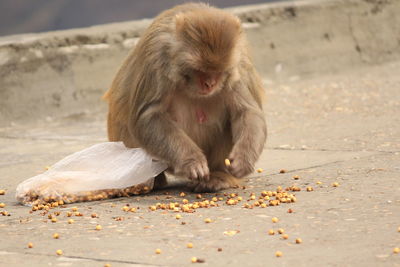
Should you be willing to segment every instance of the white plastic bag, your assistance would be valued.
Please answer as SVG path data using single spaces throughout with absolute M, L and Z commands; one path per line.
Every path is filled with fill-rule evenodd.
M 67 203 L 82 201 L 96 200 L 128 195 L 145 193 L 153 189 L 154 177 L 166 169 L 167 165 L 163 162 L 155 161 L 143 150 L 139 148 L 132 149 L 126 148 L 122 142 L 106 142 L 94 145 L 88 148 L 70 155 L 50 167 L 48 171 L 28 179 L 18 185 L 16 192 L 17 200 L 25 204 L 33 205 L 55 201 Z

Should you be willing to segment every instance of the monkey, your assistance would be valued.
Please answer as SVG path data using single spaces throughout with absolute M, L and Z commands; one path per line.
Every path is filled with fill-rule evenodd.
M 167 172 L 186 179 L 188 186 L 195 192 L 213 192 L 239 185 L 239 180 L 253 172 L 255 163 L 263 150 L 267 135 L 267 128 L 263 109 L 264 89 L 260 78 L 253 64 L 239 18 L 223 10 L 201 3 L 190 3 L 177 6 L 161 13 L 145 31 L 118 71 L 109 90 L 104 94 L 109 106 L 107 124 L 109 141 L 122 141 L 128 148 L 142 148 L 154 158 L 166 162 L 168 166 Z M 155 187 L 162 187 L 166 185 L 165 173 L 161 173 L 155 180 Z M 229 159 L 232 163 L 226 167 L 224 159 Z

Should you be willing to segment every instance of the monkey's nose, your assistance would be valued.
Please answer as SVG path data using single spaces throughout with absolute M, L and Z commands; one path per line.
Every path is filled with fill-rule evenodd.
M 208 80 L 210 81 L 205 81 L 204 83 L 204 87 L 208 89 L 210 89 L 215 86 L 216 82 L 215 80 Z

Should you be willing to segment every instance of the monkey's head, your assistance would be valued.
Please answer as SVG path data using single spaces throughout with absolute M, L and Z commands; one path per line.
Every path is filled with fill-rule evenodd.
M 181 13 L 175 16 L 177 46 L 174 55 L 174 59 L 171 61 L 172 65 L 185 93 L 192 97 L 207 97 L 216 94 L 221 90 L 229 77 L 238 76 L 239 47 L 238 48 L 242 30 L 240 22 L 238 18 L 230 14 L 220 10 L 210 8 L 209 10 Z

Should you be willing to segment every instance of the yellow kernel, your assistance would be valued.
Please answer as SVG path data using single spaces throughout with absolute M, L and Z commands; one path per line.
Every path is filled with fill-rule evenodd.
M 132 207 L 130 210 L 130 212 L 136 212 L 136 208 Z
M 289 237 L 287 234 L 283 234 L 282 237 L 284 239 L 288 239 Z
M 181 192 L 180 195 L 180 197 L 183 197 L 187 195 L 183 192 Z
M 213 196 L 212 201 L 217 202 L 218 200 L 218 198 L 217 197 L 214 197 Z
M 262 173 L 263 171 L 263 169 L 262 168 L 258 168 L 256 171 L 258 172 L 256 173 Z
M 285 173 L 288 172 L 284 169 L 281 169 L 280 172 L 281 173 Z
M 27 248 L 33 248 L 33 243 L 29 242 L 27 246 L 29 247 Z
M 226 203 L 226 204 L 231 205 L 235 205 L 236 203 L 234 199 L 229 199 Z
M 396 247 L 393 249 L 393 253 L 398 254 L 400 253 L 400 248 L 398 247 Z
M 187 199 L 183 199 L 182 202 L 184 204 L 188 204 L 189 202 Z
M 238 201 L 242 201 L 244 199 L 240 196 L 238 196 L 237 199 Z
M 161 254 L 162 250 L 161 252 L 161 249 L 156 249 L 155 252 L 157 254 Z
M 5 195 L 6 191 L 2 189 L 0 191 L 0 195 Z
M 66 216 L 67 214 L 67 217 L 71 217 L 72 216 L 72 212 L 67 212 Z
M 95 230 L 102 230 L 102 226 L 100 225 L 96 225 Z
M 53 222 L 53 223 L 57 222 L 57 218 L 56 217 L 52 217 L 54 218 L 51 218 L 51 222 Z
M 150 206 L 150 210 L 153 211 L 154 211 L 158 208 L 155 206 Z
M 0 208 L 4 208 L 6 206 L 5 203 L 0 203 Z
M 230 160 L 229 159 L 225 159 L 225 164 L 226 166 L 230 166 L 231 164 Z
M 179 214 L 178 213 L 175 217 L 177 218 L 175 219 L 179 219 L 178 220 L 182 218 L 183 217 Z
M 280 257 L 284 254 L 280 251 L 276 251 L 275 255 L 276 257 Z
M 45 170 L 49 170 L 50 168 L 50 166 L 45 166 L 44 168 Z
M 57 256 L 58 255 L 62 255 L 63 253 L 63 251 L 59 249 L 59 250 L 56 251 Z
M 77 207 L 73 207 L 70 209 L 74 212 L 78 211 L 78 208 Z
M 268 232 L 269 235 L 274 235 L 275 233 L 273 229 L 270 229 Z
M 130 207 L 128 206 L 123 206 L 122 209 L 123 211 L 128 212 L 130 209 Z
M 339 185 L 339 183 L 337 182 L 335 182 L 333 183 L 332 184 L 333 187 L 338 187 Z
M 103 266 L 105 267 L 111 267 L 111 264 L 108 264 L 108 263 Z
M 74 222 L 74 220 L 73 219 L 69 219 L 68 222 L 68 224 L 73 224 Z
M 91 216 L 91 218 L 97 218 L 98 216 L 96 213 L 92 213 Z
M 323 183 L 321 181 L 317 181 L 316 183 L 317 185 L 321 185 Z
M 191 260 L 192 263 L 196 263 L 197 262 L 197 258 L 196 257 L 192 257 Z
M 54 239 L 59 239 L 59 234 L 58 233 L 54 233 L 53 236 Z
M 300 177 L 298 175 L 294 175 L 293 178 L 294 180 L 298 180 Z
M 279 234 L 283 234 L 284 233 L 284 229 L 280 228 L 279 227 L 278 232 Z
M 250 198 L 251 200 L 255 200 L 256 196 L 255 198 L 255 195 L 251 195 Z
M 260 207 L 265 208 L 267 207 L 267 204 L 266 203 L 262 203 L 260 206 Z
M 272 220 L 273 223 L 276 223 L 280 220 L 276 217 L 273 217 Z
M 191 243 L 187 243 L 186 247 L 189 248 L 193 248 L 193 244 Z
M 297 238 L 295 241 L 296 244 L 298 244 L 302 243 L 302 239 L 301 238 Z
M 197 194 L 196 197 L 197 199 L 201 199 L 202 197 L 202 195 L 201 194 Z
M 310 192 L 314 190 L 312 187 L 308 187 L 307 186 L 306 191 Z
M 207 218 L 203 221 L 206 223 L 210 223 L 213 221 L 209 218 Z
M 400 225 L 397 230 L 399 233 L 400 231 Z

